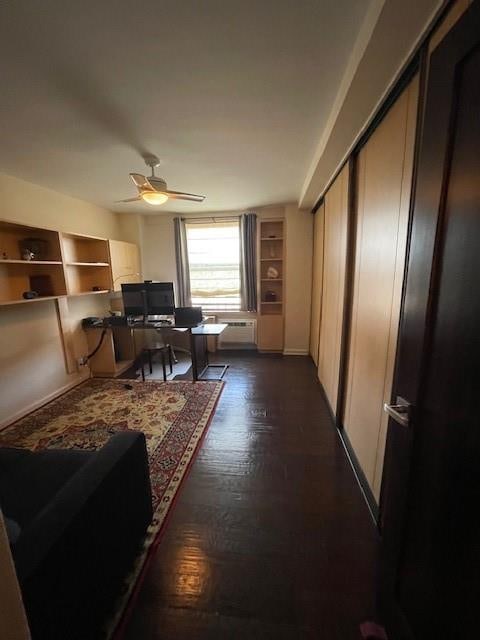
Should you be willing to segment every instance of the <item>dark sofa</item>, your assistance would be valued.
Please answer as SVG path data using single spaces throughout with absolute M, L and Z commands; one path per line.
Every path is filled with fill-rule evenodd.
M 32 634 L 33 640 L 88 640 L 102 637 L 102 628 L 112 611 L 152 517 L 151 494 L 145 438 L 142 433 L 126 431 L 115 435 L 98 451 L 68 450 L 46 450 L 35 452 L 23 449 L 0 448 L 0 503 L 4 515 L 10 522 L 12 552 Z

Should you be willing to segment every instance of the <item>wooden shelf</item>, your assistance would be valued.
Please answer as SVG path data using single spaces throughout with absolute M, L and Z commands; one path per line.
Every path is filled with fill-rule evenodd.
M 78 293 L 67 294 L 67 297 L 76 297 L 90 295 L 95 295 L 102 294 L 111 293 L 111 289 L 103 289 L 99 291 L 86 291 Z
M 5 259 L 0 259 L 0 264 L 9 264 L 42 265 L 61 265 L 62 263 L 61 261 L 39 260 Z
M 283 282 L 283 279 L 281 278 L 261 278 L 261 281 L 264 282 Z
M 16 261 L 23 262 L 52 262 L 54 263 L 61 262 L 62 258 L 59 233 L 56 231 L 0 220 L 0 256 L 6 255 L 6 259 L 1 262 L 9 262 L 13 265 Z M 22 260 L 22 255 L 25 250 L 31 250 L 34 254 L 34 260 L 30 261 Z
M 8 306 L 26 303 L 39 302 L 53 300 L 57 300 L 58 298 L 64 296 L 40 296 L 35 298 L 29 299 L 22 299 L 6 301 L 0 301 L 0 306 Z
M 275 257 L 271 257 L 267 258 L 260 258 L 260 261 L 263 262 L 273 261 L 276 262 L 282 262 L 283 260 L 283 258 Z
M 283 241 L 283 237 L 261 237 L 260 240 L 263 241 L 277 241 L 275 240 Z
M 90 267 L 108 267 L 111 265 L 107 262 L 67 262 L 66 265 L 69 266 Z
M 283 304 L 283 301 L 261 301 L 261 304 L 264 305 L 279 305 Z

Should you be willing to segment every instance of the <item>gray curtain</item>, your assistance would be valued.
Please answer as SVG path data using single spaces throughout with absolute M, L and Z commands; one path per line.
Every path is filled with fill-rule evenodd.
M 174 218 L 175 249 L 176 255 L 176 264 L 178 288 L 177 295 L 177 306 L 191 306 L 191 298 L 188 255 L 185 221 L 180 218 Z
M 252 213 L 247 213 L 241 216 L 240 223 L 241 253 L 241 274 L 242 306 L 244 310 L 251 311 L 257 311 L 257 293 L 256 270 L 256 214 Z

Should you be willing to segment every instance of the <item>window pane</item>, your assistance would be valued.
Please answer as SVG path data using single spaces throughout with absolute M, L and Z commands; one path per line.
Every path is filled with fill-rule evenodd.
M 186 224 L 192 304 L 196 306 L 201 306 L 206 310 L 233 310 L 240 309 L 241 302 L 240 291 L 240 249 L 239 226 L 238 220 L 231 223 Z

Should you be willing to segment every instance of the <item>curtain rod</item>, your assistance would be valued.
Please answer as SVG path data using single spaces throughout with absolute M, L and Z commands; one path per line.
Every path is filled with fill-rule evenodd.
M 221 222 L 235 220 L 239 218 L 241 214 L 236 215 L 216 217 L 212 216 L 206 216 L 202 218 L 181 218 L 181 220 L 187 223 L 199 224 L 211 221 L 215 222 Z

